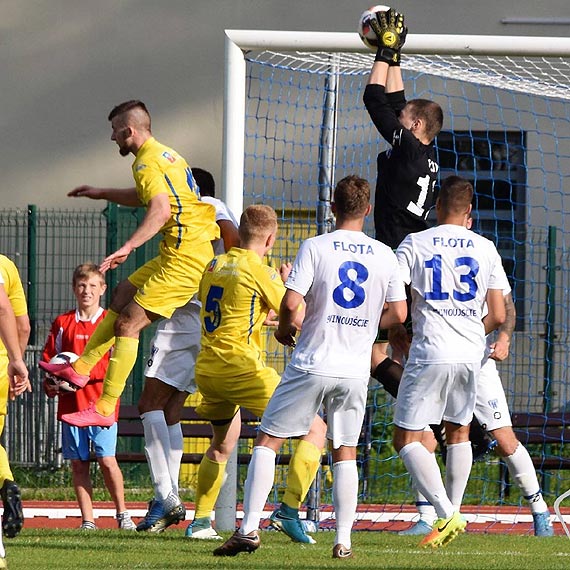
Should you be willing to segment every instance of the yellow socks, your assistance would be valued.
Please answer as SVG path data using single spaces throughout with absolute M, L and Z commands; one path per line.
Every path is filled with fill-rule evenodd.
M 299 509 L 308 492 L 311 484 L 315 477 L 320 463 L 321 451 L 318 447 L 311 443 L 304 440 L 300 440 L 294 452 L 289 465 L 287 481 L 287 488 L 284 493 L 282 501 L 288 506 L 295 509 Z
M 0 487 L 2 486 L 5 480 L 15 480 L 11 470 L 7 453 L 4 447 L 0 445 Z
M 113 345 L 115 341 L 114 330 L 114 324 L 119 314 L 109 309 L 105 317 L 99 324 L 90 338 L 85 347 L 81 356 L 73 365 L 74 370 L 79 374 L 84 375 L 88 375 L 92 369 Z
M 223 483 L 226 466 L 227 462 L 218 463 L 210 459 L 204 455 L 200 464 L 198 472 L 198 482 L 196 491 L 195 512 L 195 519 L 206 517 L 210 518 Z
M 114 350 L 110 360 L 103 386 L 103 392 L 100 399 L 96 404 L 96 410 L 101 414 L 105 416 L 112 415 L 115 411 L 116 404 L 124 389 L 128 377 L 136 361 L 139 342 L 137 338 L 125 337 L 116 337 Z

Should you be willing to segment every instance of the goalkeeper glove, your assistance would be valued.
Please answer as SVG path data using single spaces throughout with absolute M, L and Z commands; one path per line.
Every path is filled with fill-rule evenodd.
M 384 12 L 377 12 L 375 18 L 371 18 L 370 25 L 378 38 L 379 42 L 378 48 L 375 60 L 385 62 L 391 65 L 400 65 L 400 51 L 405 42 L 406 36 L 408 31 L 404 24 L 404 15 L 392 9 Z

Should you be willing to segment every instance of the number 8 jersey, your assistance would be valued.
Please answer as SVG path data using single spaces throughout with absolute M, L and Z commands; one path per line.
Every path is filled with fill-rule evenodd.
M 307 304 L 306 315 L 290 364 L 298 369 L 320 375 L 347 378 L 360 378 L 369 376 L 371 348 L 378 330 L 379 319 L 385 302 L 405 300 L 405 292 L 396 257 L 389 247 L 357 231 L 337 230 L 331 233 L 308 239 L 302 243 L 285 286 L 303 295 Z
M 403 280 L 411 286 L 413 338 L 409 356 L 409 363 L 469 363 L 481 361 L 485 345 L 485 333 L 482 321 L 484 304 L 488 289 L 507 289 L 509 285 L 499 254 L 491 241 L 459 225 L 443 224 L 434 228 L 408 235 L 396 251 Z

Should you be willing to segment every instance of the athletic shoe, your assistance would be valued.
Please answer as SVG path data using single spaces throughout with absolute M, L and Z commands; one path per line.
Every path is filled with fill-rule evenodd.
M 534 535 L 540 537 L 549 537 L 554 535 L 554 531 L 550 519 L 550 513 L 548 511 L 540 513 L 533 513 L 533 517 Z
M 205 540 L 221 540 L 222 538 L 211 525 L 211 521 L 209 517 L 203 517 L 194 520 L 191 524 L 189 524 L 185 532 L 186 538 Z
M 153 519 L 145 530 L 149 532 L 160 533 L 170 526 L 185 520 L 186 514 L 185 506 L 180 501 L 177 497 L 178 503 L 167 511 L 164 503 L 160 503 L 161 514 Z M 156 514 L 160 514 L 158 510 L 155 510 Z M 138 527 L 137 525 L 137 530 L 142 530 Z
M 97 530 L 97 528 L 93 521 L 87 521 L 83 520 L 79 528 L 82 530 L 86 530 L 90 531 Z
M 432 530 L 432 526 L 425 521 L 421 519 L 408 528 L 402 531 L 398 532 L 398 535 L 405 536 L 421 536 L 429 534 Z
M 238 529 L 234 534 L 222 545 L 213 551 L 213 556 L 235 556 L 239 553 L 244 552 L 251 553 L 258 549 L 260 545 L 260 540 L 258 532 L 255 530 L 245 535 L 240 534 Z
M 489 438 L 485 441 L 478 444 L 472 443 L 473 459 L 473 463 L 485 461 L 488 455 L 495 449 L 498 444 L 497 440 Z
M 304 528 L 298 516 L 298 511 L 282 503 L 281 506 L 272 513 L 270 517 L 270 524 L 272 527 L 282 531 L 295 542 L 310 544 L 314 544 L 317 542 L 306 533 Z
M 351 548 L 347 548 L 341 544 L 336 544 L 333 548 L 332 554 L 332 558 L 353 558 L 353 553 Z
M 129 513 L 125 511 L 116 515 L 116 519 L 118 524 L 118 528 L 121 530 L 127 530 L 132 531 L 136 530 L 136 525 L 132 520 Z
M 154 523 L 159 519 L 165 515 L 163 506 L 161 502 L 153 498 L 148 504 L 148 509 L 146 514 L 142 521 L 139 522 L 136 528 L 137 532 L 145 531 L 149 530 Z
M 446 519 L 442 518 L 436 520 L 430 533 L 426 535 L 419 545 L 421 547 L 430 547 L 434 548 L 446 546 L 451 541 L 458 536 L 458 534 L 465 531 L 466 521 L 464 517 L 457 510 L 452 516 Z
M 0 494 L 3 504 L 2 527 L 3 534 L 9 538 L 13 538 L 19 534 L 23 526 L 24 521 L 24 517 L 20 490 L 18 486 L 14 481 L 6 479 L 0 489 Z
M 79 427 L 99 426 L 105 428 L 111 427 L 115 422 L 115 415 L 114 413 L 108 416 L 104 416 L 97 411 L 93 402 L 87 409 L 81 411 L 62 415 L 61 420 L 71 425 Z
M 89 375 L 82 375 L 77 373 L 69 362 L 63 363 L 57 363 L 51 364 L 48 362 L 41 361 L 38 363 L 40 368 L 49 374 L 66 381 L 77 388 L 82 388 L 89 382 Z

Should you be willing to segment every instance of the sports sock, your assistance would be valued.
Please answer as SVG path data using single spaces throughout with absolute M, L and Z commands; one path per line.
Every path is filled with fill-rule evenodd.
M 96 409 L 101 415 L 108 416 L 115 412 L 116 404 L 124 389 L 128 377 L 136 361 L 139 341 L 138 338 L 124 337 L 115 337 L 115 347 L 111 357 L 104 382 L 102 395 L 96 404 Z
M 0 444 L 0 487 L 2 486 L 5 480 L 14 480 L 14 477 L 10 467 L 9 460 L 7 453 L 4 447 Z M 6 415 L 4 414 L 0 414 L 0 436 L 3 432 L 5 423 Z
M 446 488 L 447 494 L 453 505 L 455 510 L 459 511 L 461 506 L 462 500 L 471 470 L 473 457 L 471 443 L 470 441 L 453 444 L 448 444 L 447 449 L 446 476 Z
M 119 314 L 114 311 L 110 308 L 103 319 L 99 324 L 89 339 L 79 359 L 73 363 L 74 370 L 79 374 L 84 375 L 88 375 L 92 369 L 109 350 L 113 345 L 115 341 L 114 324 Z
M 168 463 L 168 458 L 170 447 L 170 443 L 168 429 L 163 410 L 154 410 L 141 414 L 141 418 L 143 426 L 145 443 L 145 451 L 155 492 L 155 498 L 164 503 L 165 500 L 172 491 L 172 486 Z
M 388 357 L 387 357 L 378 365 L 372 373 L 372 377 L 382 384 L 382 385 L 387 392 L 395 398 L 397 398 L 398 390 L 403 372 L 403 367 L 398 363 Z
M 210 519 L 223 482 L 227 462 L 216 462 L 204 455 L 199 466 L 198 473 L 198 479 L 196 491 L 195 506 L 195 519 L 206 517 Z
M 180 469 L 183 452 L 183 436 L 181 424 L 180 422 L 168 426 L 168 431 L 170 443 L 169 452 L 167 456 L 168 462 L 168 467 L 173 491 L 178 497 L 179 493 L 179 479 Z
M 348 548 L 351 548 L 351 530 L 356 516 L 358 487 L 358 472 L 355 460 L 347 460 L 334 463 L 333 468 L 333 503 L 335 512 L 336 528 L 335 544 L 341 544 Z
M 452 516 L 454 512 L 453 506 L 446 493 L 439 468 L 434 454 L 430 453 L 421 443 L 416 441 L 406 445 L 400 450 L 399 455 L 411 476 L 415 486 L 428 500 L 434 507 L 439 518 L 448 518 Z
M 255 446 L 253 451 L 246 478 L 244 492 L 244 515 L 240 531 L 241 534 L 248 534 L 254 530 L 258 529 L 262 513 L 273 484 L 275 472 L 275 462 L 276 454 L 272 449 L 261 446 Z
M 420 516 L 420 520 L 424 521 L 431 527 L 437 517 L 435 510 L 433 506 L 422 493 L 416 490 L 416 500 L 415 504 L 417 509 Z
M 511 476 L 516 482 L 520 489 L 524 497 L 529 503 L 529 507 L 533 513 L 548 511 L 548 507 L 542 496 L 535 469 L 529 454 L 525 447 L 520 443 L 513 454 L 504 458 Z
M 287 479 L 287 487 L 284 493 L 282 501 L 288 506 L 295 509 L 299 509 L 308 492 L 310 486 L 314 479 L 320 464 L 321 450 L 312 443 L 304 440 L 300 440 L 290 460 Z

